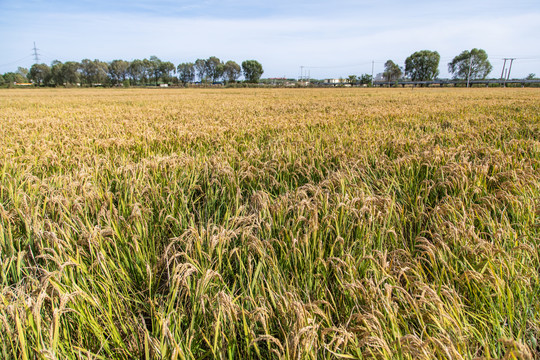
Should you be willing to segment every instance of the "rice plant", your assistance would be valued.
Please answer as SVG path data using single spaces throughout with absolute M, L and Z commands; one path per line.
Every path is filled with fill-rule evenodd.
M 47 89 L 0 91 L 0 359 L 535 359 L 540 357 L 540 95 L 535 89 L 370 89 L 110 90 Z

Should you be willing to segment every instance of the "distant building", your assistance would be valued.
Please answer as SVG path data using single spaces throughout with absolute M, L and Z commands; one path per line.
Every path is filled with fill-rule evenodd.
M 326 84 L 342 84 L 347 82 L 346 80 L 341 78 L 342 79 L 337 79 L 333 78 L 335 79 L 324 79 L 324 81 L 322 81 Z
M 338 78 L 340 79 L 334 78 L 332 79 L 327 79 L 323 80 L 323 82 L 324 84 L 336 86 L 337 85 L 348 87 L 352 86 L 348 79 L 344 78 Z

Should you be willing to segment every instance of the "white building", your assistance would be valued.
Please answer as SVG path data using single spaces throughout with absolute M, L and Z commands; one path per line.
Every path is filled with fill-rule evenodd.
M 324 82 L 326 84 L 342 84 L 347 82 L 348 81 L 342 78 L 338 79 L 333 78 L 335 79 L 324 79 L 323 83 Z

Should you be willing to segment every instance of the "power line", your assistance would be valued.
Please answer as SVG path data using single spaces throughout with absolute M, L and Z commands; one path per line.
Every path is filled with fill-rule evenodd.
M 60 57 L 43 50 L 40 51 L 40 55 L 43 59 L 43 57 L 51 59 L 51 60 L 60 58 Z
M 540 60 L 540 58 L 528 58 L 524 59 L 518 58 L 515 60 L 520 60 L 520 62 L 533 63 L 539 62 Z
M 16 60 L 15 61 L 3 64 L 0 64 L 0 67 L 7 66 L 11 65 L 16 64 L 31 57 L 32 57 L 32 55 L 28 55 L 20 59 Z

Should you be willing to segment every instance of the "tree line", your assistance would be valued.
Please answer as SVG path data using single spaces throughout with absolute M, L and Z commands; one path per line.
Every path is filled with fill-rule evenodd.
M 39 86 L 84 85 L 90 86 L 101 85 L 106 86 L 131 85 L 188 84 L 197 80 L 203 83 L 214 83 L 223 81 L 227 83 L 236 82 L 243 76 L 246 82 L 257 83 L 264 71 L 262 65 L 256 60 L 244 60 L 241 65 L 231 60 L 224 62 L 214 56 L 204 59 L 198 59 L 194 62 L 182 63 L 176 66 L 171 62 L 162 60 L 153 55 L 149 59 L 136 59 L 132 61 L 116 60 L 109 62 L 85 59 L 80 62 L 70 61 L 62 63 L 56 59 L 49 65 L 43 63 L 34 65 L 29 69 L 19 68 L 17 72 L 0 75 L 0 83 L 21 83 L 30 81 Z
M 437 51 L 423 50 L 414 53 L 405 59 L 405 66 L 401 67 L 392 60 L 386 60 L 384 67 L 383 78 L 387 81 L 396 81 L 402 79 L 404 76 L 411 81 L 428 81 L 436 79 L 439 74 L 439 68 L 440 56 Z M 472 80 L 477 79 L 485 79 L 492 70 L 492 66 L 488 59 L 488 55 L 484 49 L 475 49 L 462 51 L 459 55 L 455 56 L 452 61 L 448 64 L 448 70 L 454 79 L 468 79 Z
M 258 83 L 264 71 L 262 65 L 256 60 L 244 60 L 241 65 L 231 60 L 224 62 L 215 56 L 190 62 L 182 63 L 176 66 L 168 61 L 163 61 L 154 55 L 147 59 L 136 59 L 132 61 L 118 60 L 107 62 L 85 59 L 80 62 L 68 61 L 64 63 L 56 60 L 50 64 L 34 64 L 29 70 L 20 67 L 17 72 L 10 72 L 0 76 L 0 85 L 5 84 L 22 83 L 30 81 L 39 86 L 52 86 L 82 84 L 87 86 L 102 85 L 106 86 L 129 85 L 157 85 L 161 83 L 186 85 L 197 80 L 206 84 L 219 82 L 232 83 L 238 82 L 242 75 L 247 83 Z M 420 50 L 407 57 L 403 68 L 390 59 L 385 62 L 382 77 L 387 81 L 409 80 L 414 81 L 430 81 L 436 79 L 439 74 L 440 54 L 436 51 Z M 493 69 L 485 50 L 476 48 L 463 51 L 448 64 L 448 70 L 455 79 L 470 80 L 485 79 Z M 373 79 L 371 75 L 364 74 L 360 76 L 350 75 L 347 80 L 351 84 L 370 85 Z M 536 79 L 536 74 L 529 74 L 528 79 Z

